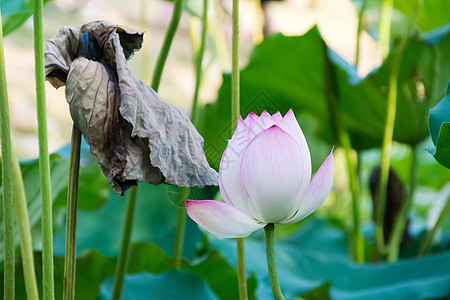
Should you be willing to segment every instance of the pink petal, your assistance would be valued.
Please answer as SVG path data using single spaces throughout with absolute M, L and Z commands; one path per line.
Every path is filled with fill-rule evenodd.
M 304 218 L 308 216 L 320 207 L 323 203 L 327 197 L 331 189 L 333 181 L 334 175 L 334 166 L 333 153 L 331 153 L 316 173 L 304 194 L 300 198 L 299 209 L 296 215 L 292 218 L 280 223 L 285 224 L 289 224 L 297 222 Z
M 241 165 L 240 169 L 241 173 L 241 178 L 247 191 L 258 210 L 259 214 L 256 218 L 267 223 L 275 223 L 285 219 L 293 214 L 296 208 L 298 195 L 298 190 L 302 182 L 303 163 L 301 153 L 296 141 L 287 133 L 276 125 L 274 125 L 257 135 L 248 145 L 242 157 Z
M 240 176 L 240 163 L 242 155 L 249 141 L 248 142 L 247 130 L 244 124 L 250 116 L 243 121 L 239 118 L 237 128 L 232 138 L 228 143 L 221 160 L 219 174 L 219 186 L 222 196 L 226 203 L 234 206 L 251 217 L 253 215 L 249 208 L 248 202 L 252 202 L 244 186 Z
M 291 108 L 279 123 L 280 127 L 294 138 L 297 142 L 301 152 L 301 158 L 303 165 L 303 171 L 301 174 L 302 177 L 299 192 L 301 195 L 306 189 L 311 179 L 311 159 L 309 149 L 305 138 L 292 110 Z
M 187 199 L 186 204 L 187 213 L 190 217 L 194 221 L 207 231 L 221 238 L 239 238 L 246 237 L 256 230 L 265 226 L 265 224 L 259 224 L 238 209 L 228 204 L 219 201 L 207 200 L 195 201 Z
M 277 124 L 282 120 L 282 116 L 280 112 L 279 111 L 273 115 L 272 116 L 272 120 Z

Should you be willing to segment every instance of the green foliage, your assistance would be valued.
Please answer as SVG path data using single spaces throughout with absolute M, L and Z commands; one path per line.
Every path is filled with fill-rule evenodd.
M 432 139 L 435 147 L 430 147 L 428 150 L 435 158 L 439 163 L 446 167 L 450 169 L 450 83 L 448 84 L 446 95 L 434 108 L 430 109 L 429 126 Z
M 328 282 L 304 294 L 299 298 L 302 300 L 331 300 L 330 296 L 329 295 L 329 291 L 331 287 L 331 282 Z
M 166 299 L 196 299 L 203 300 L 218 299 L 201 277 L 186 270 L 174 270 L 158 275 L 146 273 L 142 273 L 126 276 L 123 288 L 122 299 L 136 300 L 143 299 L 153 300 Z M 102 294 L 96 299 L 101 300 L 111 299 L 111 295 L 110 291 L 113 283 L 113 279 L 111 276 L 102 287 Z
M 38 160 L 33 160 L 27 162 L 21 163 L 21 169 L 24 182 L 30 221 L 30 225 L 34 233 L 39 233 L 33 235 L 33 239 L 40 239 L 41 203 L 41 198 L 39 178 L 39 164 Z M 50 165 L 52 189 L 52 195 L 56 195 L 62 191 L 67 184 L 68 162 L 56 154 L 50 155 Z M 0 230 L 0 260 L 3 261 L 4 257 L 4 245 L 3 230 Z M 17 248 L 19 244 L 19 237 L 18 228 L 15 226 L 15 243 Z M 0 192 L 0 210 L 2 210 L 3 203 L 2 194 Z M 0 217 L 0 226 L 3 228 L 3 214 Z
M 308 113 L 318 120 L 320 136 L 331 143 L 336 143 L 330 123 L 326 97 L 324 64 L 326 55 L 331 59 L 336 75 L 336 84 L 338 92 L 338 114 L 340 122 L 345 125 L 350 134 L 353 148 L 360 150 L 380 146 L 385 122 L 389 74 L 391 70 L 393 54 L 399 49 L 395 46 L 393 51 L 381 67 L 363 79 L 358 78 L 354 69 L 326 47 L 316 27 L 304 35 L 288 37 L 278 34 L 268 37 L 253 50 L 248 66 L 241 71 L 241 114 L 244 118 L 250 112 L 260 113 L 264 110 L 274 113 L 278 110 L 285 114 L 292 107 L 297 114 Z M 450 51 L 450 36 L 446 30 L 426 37 L 412 37 L 404 55 L 399 76 L 398 112 L 395 124 L 394 139 L 399 142 L 413 145 L 418 143 L 428 136 L 427 112 L 441 96 L 440 92 L 450 76 L 450 58 L 444 54 Z M 225 74 L 217 102 L 205 108 L 200 130 L 205 139 L 205 149 L 209 162 L 217 168 L 229 134 L 228 127 L 230 116 L 229 100 L 231 96 L 231 82 L 229 74 Z M 302 126 L 301 115 L 299 121 Z
M 448 13 L 450 10 L 450 2 L 445 0 L 424 0 L 418 15 L 417 25 L 420 29 L 424 31 L 428 31 L 444 25 L 450 22 L 450 16 Z M 410 15 L 414 6 L 414 0 L 404 0 L 400 1 L 394 1 L 394 7 L 405 15 L 407 16 Z
M 239 299 L 238 283 L 237 272 L 223 257 L 220 252 L 212 250 L 205 260 L 197 264 L 187 267 L 187 269 L 199 275 L 207 281 L 210 286 L 219 297 L 221 299 Z M 250 297 L 254 292 L 257 284 L 256 279 L 253 275 L 248 279 L 247 287 Z
M 22 25 L 28 18 L 32 16 L 33 12 L 33 0 L 0 0 L 1 12 L 3 29 L 3 33 L 5 36 L 13 31 Z M 45 3 L 51 0 L 44 0 L 44 4 Z
M 325 281 L 333 283 L 329 290 L 331 299 L 416 299 L 437 298 L 450 295 L 450 277 L 448 271 L 450 267 L 450 251 L 444 252 L 422 259 L 410 259 L 390 264 L 359 264 L 352 261 L 346 249 L 346 241 L 345 233 L 323 222 L 310 217 L 299 230 L 286 239 L 280 240 L 276 243 L 277 265 L 281 288 L 287 300 L 298 297 L 320 285 Z M 252 240 L 246 240 L 246 252 L 252 254 L 246 256 L 246 263 L 247 271 L 256 273 L 258 282 L 257 299 L 270 299 L 270 288 L 265 263 L 265 251 L 264 242 L 258 238 L 258 231 Z M 211 236 L 211 247 L 220 251 L 228 261 L 236 261 L 235 244 L 228 240 L 220 240 Z

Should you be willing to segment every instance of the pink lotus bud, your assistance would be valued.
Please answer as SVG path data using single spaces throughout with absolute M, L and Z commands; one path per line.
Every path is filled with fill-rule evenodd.
M 260 117 L 252 112 L 244 121 L 240 117 L 237 128 L 224 153 L 220 164 L 219 177 L 220 191 L 226 203 L 209 200 L 197 201 L 187 200 L 186 205 L 188 215 L 204 229 L 220 237 L 231 238 L 245 237 L 269 223 L 289 224 L 294 223 L 308 216 L 321 206 L 330 192 L 334 175 L 334 162 L 332 153 L 328 156 L 311 181 L 311 161 L 309 149 L 306 140 L 292 110 L 290 110 L 283 118 L 279 112 L 273 115 L 263 111 Z

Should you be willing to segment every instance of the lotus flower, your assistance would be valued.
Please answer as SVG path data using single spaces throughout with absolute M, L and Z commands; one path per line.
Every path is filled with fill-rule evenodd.
M 283 117 L 279 112 L 271 116 L 268 112 L 263 112 L 260 117 L 252 112 L 244 121 L 240 116 L 237 128 L 224 153 L 220 164 L 219 177 L 219 184 L 221 193 L 225 202 L 209 200 L 195 201 L 190 200 L 186 201 L 187 214 L 203 228 L 216 236 L 226 238 L 240 238 L 246 236 L 270 223 L 289 224 L 294 223 L 308 216 L 321 206 L 331 189 L 334 175 L 334 164 L 332 151 L 311 181 L 311 163 L 310 152 L 305 138 L 292 110 Z

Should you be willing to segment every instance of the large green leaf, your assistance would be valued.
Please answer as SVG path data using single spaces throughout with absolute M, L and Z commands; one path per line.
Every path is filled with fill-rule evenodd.
M 444 166 L 450 169 L 450 82 L 447 88 L 446 95 L 434 108 L 430 109 L 429 116 L 429 127 L 433 142 L 435 146 L 428 149 L 430 153 L 434 156 L 437 161 Z
M 260 113 L 264 110 L 274 113 L 278 110 L 285 114 L 291 107 L 299 115 L 299 123 L 302 124 L 302 114 L 307 113 L 314 116 L 321 126 L 321 137 L 333 143 L 332 134 L 332 127 L 329 122 L 329 111 L 326 100 L 328 87 L 325 83 L 326 58 L 332 61 L 331 67 L 336 79 L 339 123 L 344 125 L 350 132 L 353 146 L 357 149 L 367 149 L 381 144 L 386 115 L 387 95 L 389 76 L 392 66 L 393 53 L 399 50 L 395 46 L 393 51 L 382 66 L 364 79 L 358 78 L 354 70 L 339 57 L 327 48 L 319 33 L 315 27 L 303 36 L 285 36 L 278 34 L 268 37 L 253 50 L 248 66 L 240 72 L 241 83 L 241 114 L 244 118 L 250 112 Z M 425 38 L 412 37 L 403 58 L 399 75 L 397 115 L 393 139 L 402 143 L 416 144 L 428 136 L 427 123 L 427 110 L 442 96 L 441 91 L 450 76 L 450 57 L 446 54 L 450 49 L 450 35 L 445 31 L 431 34 Z M 231 81 L 230 74 L 225 74 L 219 93 L 217 102 L 205 108 L 200 126 L 200 130 L 205 139 L 205 151 L 211 164 L 216 168 L 230 135 L 230 115 Z
M 10 33 L 23 24 L 28 18 L 32 16 L 33 12 L 33 0 L 0 0 L 1 12 L 2 21 L 3 29 L 3 34 L 6 35 Z M 51 0 L 44 0 L 44 4 L 45 3 Z
M 86 144 L 84 143 L 82 147 L 83 157 L 80 169 L 78 208 L 86 210 L 92 210 L 96 209 L 104 203 L 110 191 L 109 185 L 98 164 L 93 163 Z M 41 190 L 40 184 L 39 161 L 36 159 L 20 162 L 21 170 L 25 188 L 30 225 L 32 229 L 33 247 L 36 251 L 41 249 Z M 62 224 L 62 217 L 65 211 L 67 191 L 69 164 L 68 157 L 70 151 L 70 145 L 66 145 L 56 153 L 50 155 L 51 192 L 53 205 L 53 227 L 55 231 L 60 229 Z M 3 231 L 0 231 L 0 261 L 3 261 L 4 246 Z M 15 242 L 17 248 L 19 244 L 19 237 L 18 228 L 16 224 L 15 229 Z M 3 208 L 2 193 L 0 193 L 0 209 Z M 3 216 L 0 216 L 0 226 L 3 226 Z
M 95 300 L 100 291 L 100 284 L 109 276 L 114 273 L 115 263 L 116 259 L 107 257 L 102 255 L 96 251 L 89 251 L 77 260 L 76 267 L 77 271 L 76 278 L 76 287 L 75 291 L 77 300 Z M 56 299 L 63 299 L 62 295 L 64 278 L 64 257 L 54 257 L 55 298 Z M 27 300 L 25 289 L 23 269 L 21 264 L 16 264 L 16 300 Z M 34 257 L 37 281 L 40 297 L 42 300 L 42 254 L 36 251 Z M 3 293 L 3 285 L 0 285 L 0 292 Z M 3 273 L 1 273 L 0 278 L 3 281 Z
M 450 122 L 444 122 L 441 126 L 436 144 L 436 146 L 434 156 L 437 161 L 444 166 L 450 169 Z
M 212 250 L 206 258 L 206 259 L 198 263 L 193 262 L 195 264 L 185 267 L 189 270 L 199 275 L 206 280 L 215 293 L 219 296 L 220 299 L 239 299 L 238 280 L 236 269 L 229 264 L 218 251 Z M 248 279 L 247 286 L 248 292 L 251 298 L 255 291 L 257 283 L 256 284 L 256 279 L 253 275 Z
M 171 271 L 158 275 L 147 273 L 142 273 L 131 275 L 125 277 L 122 295 L 122 299 L 133 300 L 137 300 L 144 299 L 148 300 L 173 299 L 196 299 L 200 300 L 207 299 L 219 299 L 214 294 L 209 287 L 201 277 L 187 270 L 179 270 L 175 271 Z M 102 286 L 101 295 L 96 299 L 101 300 L 111 299 L 111 292 L 114 279 L 110 276 Z
M 417 25 L 420 29 L 424 31 L 428 31 L 444 25 L 450 22 L 450 14 L 448 13 L 450 10 L 450 1 L 442 0 L 426 0 L 422 1 L 422 5 L 420 8 L 417 20 Z M 416 0 L 403 0 L 401 1 L 394 1 L 394 7 L 398 10 L 402 12 L 406 16 L 410 16 L 413 10 Z
M 139 184 L 138 195 L 134 219 L 132 238 L 132 242 L 148 242 L 156 244 L 164 250 L 167 254 L 172 255 L 173 249 L 173 239 L 175 231 L 178 208 L 178 203 L 171 201 L 170 186 L 166 185 L 155 186 L 147 184 Z M 77 255 L 88 249 L 95 249 L 105 255 L 112 256 L 117 256 L 120 246 L 127 201 L 127 197 L 119 197 L 116 193 L 111 193 L 105 204 L 95 211 L 78 211 L 77 232 Z M 195 245 L 201 240 L 202 234 L 194 223 L 188 218 L 187 225 L 187 234 L 184 245 L 184 256 L 189 257 L 195 256 Z M 65 239 L 64 229 L 54 234 L 54 249 L 55 255 L 64 255 Z M 196 190 L 194 199 L 204 199 L 208 193 L 202 195 L 201 190 Z
M 450 293 L 450 250 L 423 258 L 405 259 L 395 263 L 365 264 L 354 263 L 346 252 L 346 238 L 341 231 L 311 217 L 298 232 L 287 239 L 279 240 L 275 245 L 277 264 L 281 288 L 287 300 L 300 296 L 326 282 L 330 282 L 331 286 L 329 290 L 331 299 L 425 299 L 447 297 Z M 258 281 L 257 296 L 259 300 L 272 299 L 267 272 L 265 253 L 265 246 L 259 230 L 252 238 L 246 240 L 245 246 L 246 252 L 246 270 L 256 274 Z M 234 265 L 236 264 L 236 247 L 234 242 L 226 239 L 222 240 L 210 236 L 211 247 L 220 251 L 224 257 Z

